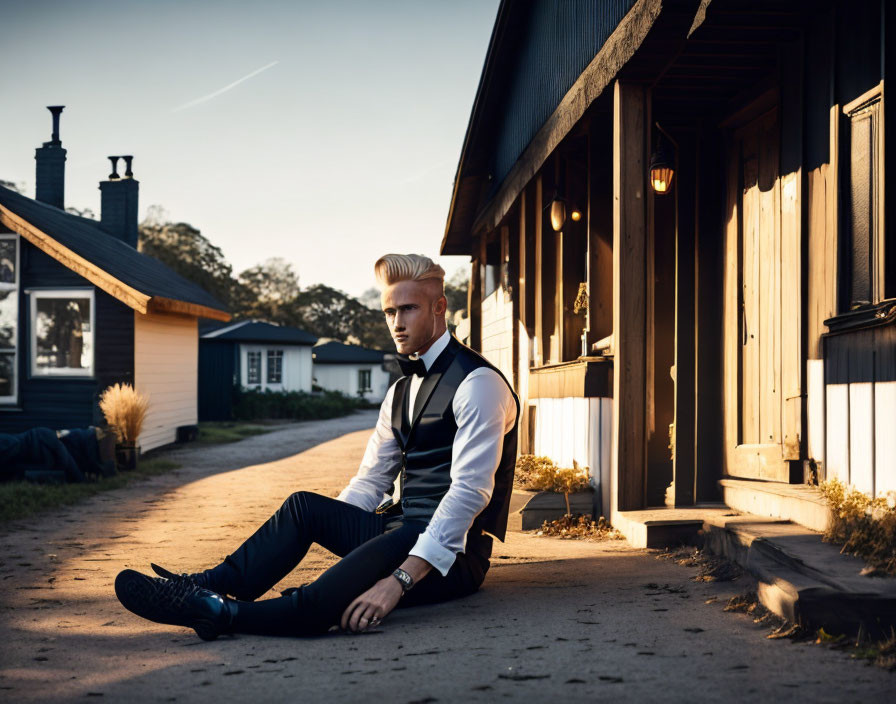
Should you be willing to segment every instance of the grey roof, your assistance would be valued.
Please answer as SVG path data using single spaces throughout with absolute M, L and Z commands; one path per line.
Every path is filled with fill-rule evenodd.
M 132 246 L 100 229 L 99 223 L 91 224 L 90 220 L 27 197 L 0 185 L 0 204 L 33 226 L 118 280 L 144 294 L 190 303 L 226 312 L 226 306 L 199 286 L 180 276 L 159 260 L 141 253 Z
M 381 351 L 354 345 L 345 344 L 337 341 L 332 341 L 313 347 L 313 359 L 315 363 L 333 363 L 337 364 L 360 363 L 382 363 L 386 353 Z
M 249 320 L 227 325 L 201 335 L 201 340 L 216 340 L 251 343 L 275 343 L 291 345 L 312 345 L 317 342 L 317 337 L 306 331 L 294 327 L 280 326 L 260 321 Z

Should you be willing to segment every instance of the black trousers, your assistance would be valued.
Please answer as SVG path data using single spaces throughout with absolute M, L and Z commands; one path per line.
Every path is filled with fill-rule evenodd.
M 219 566 L 205 573 L 209 588 L 244 602 L 254 601 L 285 577 L 305 556 L 313 542 L 343 558 L 312 582 L 294 590 L 286 596 L 251 604 L 239 604 L 238 632 L 302 635 L 319 634 L 339 623 L 342 613 L 353 600 L 402 564 L 427 524 L 367 511 L 341 501 L 310 492 L 297 492 L 288 497 L 279 510 Z M 479 588 L 489 567 L 492 539 L 472 529 L 467 538 L 466 553 L 460 553 L 446 576 L 433 569 L 400 600 L 398 606 L 403 607 L 440 602 L 471 594 Z

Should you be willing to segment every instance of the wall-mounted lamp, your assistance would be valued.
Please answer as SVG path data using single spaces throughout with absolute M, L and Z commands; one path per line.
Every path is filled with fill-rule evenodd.
M 581 209 L 573 204 L 569 204 L 567 200 L 556 193 L 550 204 L 550 216 L 552 229 L 556 232 L 560 232 L 567 220 L 567 214 L 572 221 L 577 222 L 581 221 L 583 216 Z
M 670 192 L 675 172 L 676 160 L 676 146 L 674 142 L 662 128 L 657 124 L 658 135 L 656 149 L 651 156 L 650 163 L 650 183 L 656 193 L 662 195 Z
M 566 220 L 566 207 L 565 200 L 558 196 L 556 194 L 550 205 L 550 217 L 552 229 L 556 232 L 560 232 Z

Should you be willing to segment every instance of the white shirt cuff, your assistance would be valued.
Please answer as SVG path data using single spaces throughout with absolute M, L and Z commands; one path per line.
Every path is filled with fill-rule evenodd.
M 447 576 L 447 574 L 456 559 L 456 554 L 442 545 L 428 534 L 425 532 L 420 534 L 416 543 L 409 553 L 409 555 L 413 555 L 425 560 L 441 573 L 443 576 Z

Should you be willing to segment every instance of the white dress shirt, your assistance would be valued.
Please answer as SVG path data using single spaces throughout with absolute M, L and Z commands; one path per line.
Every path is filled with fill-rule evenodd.
M 466 535 L 476 517 L 489 503 L 494 487 L 496 471 L 501 458 L 504 435 L 510 431 L 516 421 L 517 407 L 510 389 L 498 373 L 486 366 L 474 370 L 459 384 L 452 403 L 457 429 L 452 448 L 451 483 L 425 530 L 409 553 L 427 561 L 443 575 L 447 574 L 457 554 L 465 549 Z M 378 420 L 356 475 L 337 498 L 368 511 L 374 510 L 391 487 L 401 467 L 401 449 L 392 432 L 391 419 L 395 384 L 388 391 L 380 409 Z M 428 371 L 448 344 L 451 334 L 446 331 L 421 357 Z M 412 376 L 410 382 L 410 396 L 413 411 L 422 381 L 422 377 Z

